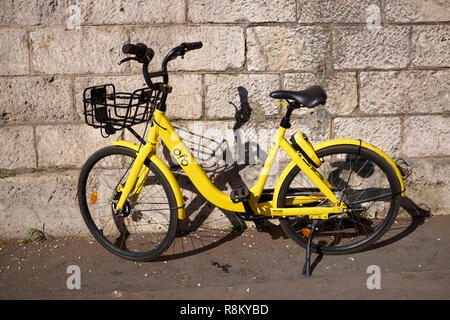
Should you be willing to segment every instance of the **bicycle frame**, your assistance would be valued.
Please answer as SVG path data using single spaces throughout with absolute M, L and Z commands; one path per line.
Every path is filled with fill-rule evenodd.
M 284 137 L 286 129 L 280 126 L 273 142 L 267 158 L 257 182 L 250 190 L 249 204 L 255 214 L 271 217 L 280 217 L 306 215 L 311 219 L 327 219 L 329 214 L 338 214 L 346 211 L 346 207 L 334 194 L 330 184 L 302 155 L 298 153 Z M 117 205 L 118 209 L 122 209 L 134 186 L 133 196 L 136 201 L 143 184 L 147 180 L 148 168 L 141 171 L 146 157 L 156 163 L 168 179 L 177 199 L 178 210 L 178 217 L 184 220 L 184 203 L 178 184 L 168 168 L 155 154 L 158 143 L 158 137 L 162 140 L 199 192 L 211 203 L 224 210 L 241 213 L 245 212 L 243 203 L 233 203 L 229 195 L 221 191 L 213 184 L 200 165 L 178 135 L 163 111 L 155 110 L 153 118 L 153 125 L 150 130 L 146 144 L 141 148 L 136 144 L 125 141 L 115 141 L 114 144 L 135 149 L 137 152 L 137 156 L 133 164 L 128 178 L 124 186 L 118 186 L 118 190 L 122 193 Z M 289 199 L 292 203 L 300 205 L 326 199 L 330 200 L 332 206 L 326 207 L 311 207 L 277 208 L 276 198 L 266 202 L 259 202 L 271 168 L 275 159 L 276 155 L 281 147 L 293 161 L 318 188 L 324 196 L 301 196 Z

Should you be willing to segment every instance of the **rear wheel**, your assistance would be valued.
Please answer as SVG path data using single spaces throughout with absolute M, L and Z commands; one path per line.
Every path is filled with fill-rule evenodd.
M 94 237 L 107 249 L 120 257 L 136 261 L 149 261 L 159 256 L 166 251 L 171 244 L 175 236 L 177 227 L 177 208 L 175 196 L 167 180 L 155 164 L 147 158 L 141 172 L 148 168 L 148 177 L 143 185 L 138 198 L 134 200 L 133 193 L 129 196 L 122 211 L 117 210 L 116 206 L 121 194 L 118 190 L 118 186 L 124 186 L 136 154 L 134 150 L 117 146 L 110 146 L 102 149 L 93 154 L 87 161 L 81 171 L 78 184 L 78 200 L 82 215 L 87 226 Z
M 328 220 L 321 220 L 318 225 L 318 231 L 312 241 L 311 248 L 315 253 L 334 254 L 347 254 L 363 250 L 382 236 L 389 228 L 394 220 L 399 208 L 400 184 L 394 170 L 385 159 L 373 151 L 363 147 L 351 145 L 336 145 L 319 150 L 317 154 L 324 163 L 317 169 L 334 187 L 333 191 L 336 196 L 347 205 L 349 211 L 343 214 L 330 215 Z M 291 200 L 296 196 L 304 196 L 309 195 L 324 196 L 319 190 L 296 165 L 290 172 L 283 183 L 278 198 L 278 207 L 294 207 Z M 306 245 L 310 231 L 311 220 L 304 216 L 281 218 L 280 223 L 285 233 L 304 248 Z M 332 206 L 331 202 L 325 198 L 306 205 L 308 206 Z

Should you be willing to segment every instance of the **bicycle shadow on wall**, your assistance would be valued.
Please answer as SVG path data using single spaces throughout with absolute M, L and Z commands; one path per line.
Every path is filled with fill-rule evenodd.
M 241 235 L 247 227 L 246 222 L 234 213 L 226 211 L 216 207 L 210 203 L 201 195 L 181 168 L 171 156 L 170 151 L 163 145 L 163 154 L 180 186 L 186 202 L 186 219 L 179 221 L 178 233 L 172 245 L 159 260 L 176 259 L 200 253 L 214 248 Z M 235 110 L 233 130 L 237 156 L 233 153 L 231 144 L 225 139 L 217 140 L 186 129 L 176 127 L 179 134 L 188 135 L 188 137 L 183 136 L 183 140 L 190 149 L 198 161 L 202 163 L 202 167 L 211 180 L 218 189 L 226 193 L 241 185 L 247 185 L 241 175 L 243 170 L 255 165 L 259 159 L 263 164 L 267 155 L 258 143 L 252 140 L 244 141 L 245 137 L 238 131 L 251 119 L 252 111 L 248 99 L 248 90 L 241 86 L 237 88 L 240 102 L 238 107 L 230 101 Z M 273 239 L 281 236 L 281 230 L 272 234 Z M 267 232 L 273 232 L 277 228 L 267 228 Z M 220 160 L 218 164 L 216 160 Z

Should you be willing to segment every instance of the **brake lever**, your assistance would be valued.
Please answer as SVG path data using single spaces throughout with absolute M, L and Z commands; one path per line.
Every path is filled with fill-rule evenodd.
M 120 65 L 125 62 L 132 60 L 138 61 L 137 60 L 135 57 L 129 57 L 122 59 L 119 63 L 118 61 L 118 65 Z

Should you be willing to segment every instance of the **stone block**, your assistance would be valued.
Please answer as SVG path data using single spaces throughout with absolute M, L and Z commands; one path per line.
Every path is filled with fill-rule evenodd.
M 324 1 L 306 0 L 298 0 L 298 7 L 299 23 L 357 23 L 366 22 L 372 12 L 378 8 L 379 9 L 379 1 L 373 0 L 354 1 L 350 0 L 328 0 Z
M 446 0 L 429 0 L 425 1 L 421 0 L 384 0 L 384 12 L 386 21 L 391 22 L 420 22 L 443 21 L 448 21 L 450 14 L 450 7 Z
M 2 151 L 0 154 L 0 169 L 19 169 L 36 168 L 36 154 L 34 142 L 34 131 L 32 126 L 8 126 L 6 127 L 0 127 L 0 136 L 2 140 Z
M 402 152 L 408 157 L 414 157 L 443 155 L 450 156 L 450 118 L 446 115 L 442 116 L 438 115 L 429 115 L 425 116 L 413 116 L 405 118 L 403 126 L 403 139 Z
M 189 74 L 175 74 L 169 76 L 170 85 L 172 86 L 172 91 L 168 97 L 167 102 L 167 117 L 170 119 L 200 119 L 202 116 L 203 110 L 202 112 L 203 90 L 201 75 Z
M 351 27 L 344 27 L 336 27 L 333 31 L 333 56 L 335 69 L 351 69 L 380 68 L 386 69 L 393 68 L 405 68 L 409 63 L 410 48 L 409 43 L 409 27 L 405 26 L 390 26 L 377 29 L 359 26 Z
M 360 139 L 365 142 L 369 143 L 385 152 L 391 157 L 399 155 L 401 139 L 401 122 L 399 118 L 377 117 L 372 118 L 336 118 L 333 122 L 333 128 L 334 138 L 341 138 Z
M 196 23 L 213 22 L 229 22 L 233 23 L 246 22 L 283 22 L 296 20 L 296 0 L 253 1 L 251 0 L 228 0 L 219 2 L 214 0 L 195 0 L 189 2 L 189 7 L 188 16 L 191 21 Z
M 419 67 L 446 67 L 450 66 L 450 25 L 437 25 L 435 26 L 414 26 L 412 33 L 412 65 Z
M 10 29 L 2 28 L 0 31 L 0 75 L 16 75 L 27 74 L 29 71 L 29 58 L 28 37 L 26 31 L 21 29 Z
M 54 172 L 40 171 L 40 172 L 24 174 L 0 179 L 0 191 L 4 196 L 0 202 L 0 216 L 2 223 L 0 226 L 0 233 L 7 238 L 23 238 L 29 236 L 28 232 L 31 228 L 35 228 L 45 232 L 53 236 L 84 235 L 88 235 L 88 230 L 82 218 L 77 201 L 77 183 L 79 171 L 64 171 Z
M 219 75 L 205 75 L 206 103 L 206 116 L 209 118 L 234 118 L 242 116 L 247 112 L 251 112 L 250 116 L 254 119 L 263 120 L 265 116 L 278 114 L 279 110 L 279 106 L 275 104 L 275 100 L 269 97 L 270 92 L 275 90 L 280 89 L 280 80 L 278 75 L 274 74 L 247 74 L 231 75 L 221 74 Z
M 13 78 L 0 78 L 0 86 L 2 89 L 0 92 L 0 123 L 42 122 L 63 122 L 72 121 L 77 118 L 72 106 L 72 101 L 71 80 L 58 77 L 15 77 Z
M 94 129 L 84 124 L 62 124 L 49 126 L 47 125 L 36 126 L 37 147 L 39 160 L 38 164 L 39 168 L 48 168 L 52 167 L 65 168 L 81 168 L 90 155 L 101 148 L 112 144 L 112 140 L 117 140 L 121 139 L 121 133 L 117 133 L 106 139 L 102 138 L 99 129 Z
M 33 48 L 32 66 L 34 70 L 45 73 L 58 74 L 112 73 L 115 72 L 122 72 L 126 70 L 124 65 L 119 66 L 118 63 L 124 56 L 121 50 L 123 44 L 128 43 L 128 37 L 127 33 L 123 28 L 111 26 L 109 27 L 82 27 L 78 30 L 66 30 L 62 28 L 57 28 L 47 27 L 30 32 L 30 36 Z
M 154 49 L 155 53 L 155 57 L 150 66 L 160 70 L 161 63 L 163 59 L 170 50 L 184 42 L 191 42 L 202 41 L 204 46 L 200 49 L 192 51 L 185 54 L 184 59 L 178 58 L 168 64 L 168 71 L 185 70 L 215 70 L 219 71 L 231 69 L 239 69 L 244 65 L 245 57 L 245 44 L 243 28 L 235 26 L 227 26 L 229 27 L 208 25 L 194 26 L 175 25 L 171 26 L 155 26 L 144 28 L 135 28 L 131 33 L 131 43 L 143 42 Z
M 67 10 L 66 1 L 62 0 L 54 0 L 50 1 L 42 0 L 24 0 L 20 1 L 10 0 L 2 0 L 0 3 L 0 24 L 40 25 L 44 25 L 63 24 Z
M 315 71 L 320 65 L 324 65 L 327 56 L 328 36 L 325 29 L 322 27 L 309 26 L 303 27 L 273 26 L 259 26 L 247 28 L 247 56 L 248 70 L 282 70 Z
M 79 7 L 81 24 L 93 25 L 106 24 L 137 24 L 160 23 L 183 23 L 185 20 L 185 1 L 181 0 L 169 0 L 165 1 L 153 0 L 140 1 L 128 0 L 118 1 L 100 0 L 70 0 L 68 4 Z
M 450 211 L 450 198 L 447 196 L 450 191 L 450 185 L 446 179 L 450 174 L 450 163 L 449 158 L 425 158 L 421 159 L 408 159 L 408 164 L 412 167 L 413 171 L 412 175 L 405 181 L 405 186 L 406 190 L 405 194 L 411 202 L 408 203 L 407 210 L 413 213 L 418 213 L 420 209 L 429 210 L 431 214 L 448 214 Z
M 405 114 L 416 113 L 431 113 L 442 112 L 450 110 L 449 104 L 450 80 L 450 74 L 447 70 L 433 71 L 417 71 L 367 72 L 360 73 L 360 108 L 361 112 L 369 114 L 392 114 L 401 113 Z

